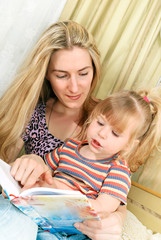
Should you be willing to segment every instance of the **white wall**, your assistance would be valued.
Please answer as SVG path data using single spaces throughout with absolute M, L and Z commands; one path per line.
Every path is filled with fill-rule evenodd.
M 66 0 L 0 0 L 0 96 L 9 85 L 12 80 L 17 69 L 23 60 L 25 56 L 30 49 L 34 44 L 40 35 L 48 26 L 57 21 L 64 7 Z

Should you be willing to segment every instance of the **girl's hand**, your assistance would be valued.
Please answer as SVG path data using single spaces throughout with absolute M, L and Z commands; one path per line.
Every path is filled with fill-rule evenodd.
M 11 174 L 23 187 L 22 191 L 23 190 L 32 187 L 36 184 L 37 181 L 42 180 L 49 184 L 51 184 L 53 183 L 52 176 L 52 172 L 49 168 L 44 162 L 42 158 L 34 154 L 29 154 L 31 155 L 24 155 L 21 157 L 16 159 L 12 166 L 11 170 Z
M 84 234 L 88 236 L 90 239 L 95 240 L 119 240 L 122 232 L 122 228 L 124 221 L 126 217 L 126 207 L 120 206 L 117 211 L 112 213 L 107 216 L 105 216 L 99 221 L 95 220 L 91 220 L 85 221 L 82 223 L 76 223 L 74 226 L 80 231 Z

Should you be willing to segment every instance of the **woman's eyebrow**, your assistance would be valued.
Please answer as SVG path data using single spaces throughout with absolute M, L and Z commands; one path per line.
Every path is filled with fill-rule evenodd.
M 62 70 L 54 69 L 51 71 L 56 72 L 61 72 L 66 73 L 68 71 Z
M 61 72 L 65 73 L 69 71 L 67 71 L 58 69 L 54 69 L 51 71 L 56 72 Z M 88 68 L 92 68 L 92 66 L 85 66 L 87 67 L 83 67 L 83 68 L 78 70 L 78 71 L 82 71 L 87 69 Z
M 78 70 L 78 71 L 82 71 L 88 68 L 92 68 L 92 66 L 87 66 L 83 68 Z

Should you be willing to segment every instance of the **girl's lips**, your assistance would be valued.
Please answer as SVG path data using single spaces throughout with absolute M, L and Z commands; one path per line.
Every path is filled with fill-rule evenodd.
M 91 144 L 94 148 L 98 148 L 97 149 L 101 147 L 101 145 L 97 140 L 93 139 L 92 138 Z
M 74 96 L 67 95 L 67 97 L 73 100 L 78 100 L 81 96 L 81 94 Z

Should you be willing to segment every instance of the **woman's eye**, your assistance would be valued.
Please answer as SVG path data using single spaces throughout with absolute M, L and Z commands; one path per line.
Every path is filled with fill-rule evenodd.
M 119 134 L 112 130 L 112 134 L 116 137 L 119 137 Z
M 80 76 L 84 76 L 88 75 L 88 72 L 84 72 L 86 73 L 80 73 Z
M 57 75 L 56 77 L 60 79 L 66 78 L 68 76 L 66 75 Z

